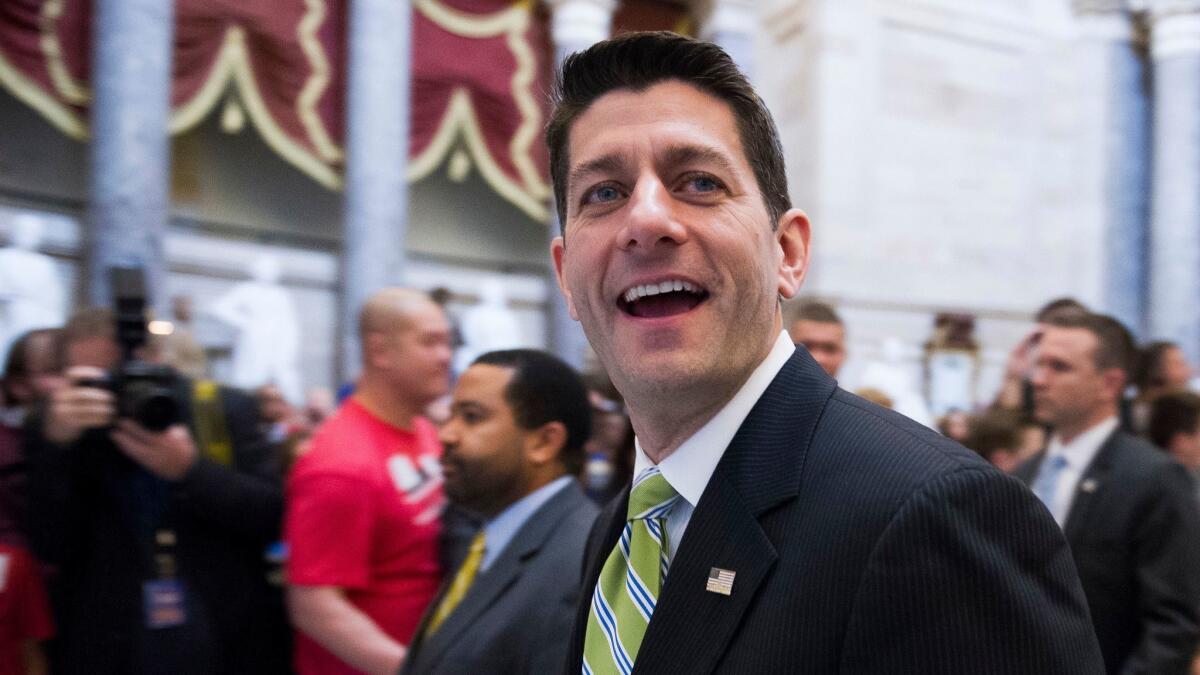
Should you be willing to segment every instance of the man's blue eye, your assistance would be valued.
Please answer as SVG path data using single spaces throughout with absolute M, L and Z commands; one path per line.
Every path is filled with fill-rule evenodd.
M 596 201 L 604 202 L 613 200 L 619 198 L 619 193 L 614 187 L 608 186 L 603 186 L 596 189 L 593 194 Z
M 706 192 L 718 189 L 718 184 L 712 178 L 704 176 L 699 176 L 692 179 L 692 183 L 697 191 Z

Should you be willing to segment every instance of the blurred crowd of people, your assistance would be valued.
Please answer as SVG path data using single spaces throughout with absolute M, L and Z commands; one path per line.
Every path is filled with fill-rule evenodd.
M 452 375 L 454 331 L 442 308 L 421 292 L 390 288 L 372 297 L 361 312 L 362 374 L 339 403 L 328 390 L 315 389 L 297 406 L 273 383 L 246 393 L 205 379 L 193 368 L 169 369 L 172 355 L 190 353 L 153 338 L 136 351 L 121 341 L 113 311 L 80 310 L 61 328 L 30 331 L 14 343 L 4 365 L 0 427 L 0 673 L 368 673 L 496 672 L 549 672 L 561 665 L 577 599 L 572 577 L 582 562 L 583 540 L 598 509 L 631 482 L 635 436 L 618 391 L 601 371 L 581 375 L 548 353 L 519 349 L 486 353 Z M 1120 429 L 1143 438 L 1193 474 L 1200 470 L 1200 396 L 1188 390 L 1193 371 L 1177 345 L 1156 341 L 1136 349 L 1122 326 L 1101 325 L 1080 302 L 1058 299 L 1038 312 L 1035 327 L 1012 351 L 998 397 L 978 410 L 950 412 L 938 428 L 1009 474 L 1025 470 L 1036 494 L 1037 462 L 1074 442 L 1063 429 L 1087 430 L 1111 402 Z M 832 306 L 808 301 L 791 307 L 789 335 L 835 378 L 846 358 L 846 327 Z M 1062 337 L 1077 329 L 1095 330 L 1102 355 L 1113 334 L 1113 363 L 1097 361 L 1095 378 L 1071 372 L 1090 358 Z M 888 408 L 887 394 L 865 389 L 858 394 Z M 168 365 L 155 376 L 137 368 Z M 1107 381 L 1109 364 L 1121 374 Z

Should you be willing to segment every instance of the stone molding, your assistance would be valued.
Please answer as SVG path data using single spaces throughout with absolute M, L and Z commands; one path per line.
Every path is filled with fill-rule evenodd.
M 564 48 L 573 51 L 586 48 L 610 37 L 612 17 L 616 7 L 616 0 L 545 0 L 552 12 L 551 27 L 551 36 L 556 48 L 560 50 Z
M 1174 1 L 1154 3 L 1152 10 L 1151 39 L 1151 55 L 1156 60 L 1183 55 L 1200 55 L 1200 2 L 1182 2 Z
M 699 37 L 708 40 L 721 33 L 730 33 L 751 36 L 758 29 L 757 4 L 746 0 L 709 0 L 697 4 L 695 12 L 700 28 Z

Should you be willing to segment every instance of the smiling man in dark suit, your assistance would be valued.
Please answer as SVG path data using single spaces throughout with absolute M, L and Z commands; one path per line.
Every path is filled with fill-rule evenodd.
M 810 227 L 806 214 L 790 206 L 779 138 L 764 104 L 720 48 L 668 33 L 632 33 L 599 44 L 566 60 L 547 137 L 562 234 L 551 246 L 560 288 L 600 360 L 625 398 L 638 441 L 634 485 L 603 512 L 588 540 L 583 589 L 566 666 L 570 673 L 1096 673 L 1102 663 L 1068 547 L 1054 522 L 1027 489 L 962 447 L 907 419 L 841 391 L 804 350 L 795 348 L 782 328 L 781 299 L 795 295 L 808 268 Z
M 1030 483 L 1064 529 L 1078 569 L 1108 673 L 1152 673 L 1156 675 L 1183 675 L 1189 672 L 1200 632 L 1200 525 L 1192 480 L 1184 467 L 1143 440 L 1119 431 L 1118 409 L 1135 353 L 1134 340 L 1119 322 L 1102 314 L 1060 318 L 1048 323 L 1040 343 L 1033 380 L 1035 410 L 1040 420 L 1055 427 L 1047 449 L 1019 468 L 1015 474 Z
M 484 353 L 463 373 L 454 390 L 450 418 L 441 429 L 446 496 L 457 506 L 480 515 L 485 521 L 463 561 L 423 617 L 401 672 L 407 675 L 446 673 L 487 673 L 493 675 L 541 675 L 557 670 L 566 655 L 569 630 L 579 593 L 577 580 L 586 534 L 598 511 L 576 482 L 590 428 L 591 410 L 582 380 L 567 363 L 537 350 L 519 349 Z

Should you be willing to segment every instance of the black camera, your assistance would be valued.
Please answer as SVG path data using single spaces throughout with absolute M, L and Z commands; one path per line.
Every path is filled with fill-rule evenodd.
M 146 316 L 146 297 L 144 279 L 140 269 L 117 267 L 110 270 L 116 337 L 121 353 L 121 362 L 106 379 L 82 381 L 80 385 L 112 390 L 116 399 L 118 417 L 131 419 L 150 431 L 160 432 L 182 421 L 182 405 L 176 394 L 175 384 L 177 377 L 170 367 L 141 360 L 140 350 L 147 344 L 149 332 Z

